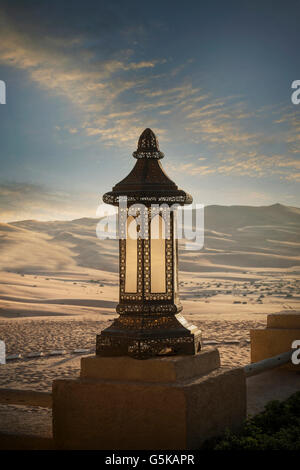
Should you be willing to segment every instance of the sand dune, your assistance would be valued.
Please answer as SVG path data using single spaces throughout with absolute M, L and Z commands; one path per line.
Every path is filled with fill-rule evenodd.
M 71 221 L 54 221 L 44 222 L 29 220 L 0 225 L 0 339 L 4 339 L 10 354 L 39 351 L 46 352 L 56 349 L 89 348 L 95 346 L 95 335 L 116 316 L 115 307 L 118 300 L 118 242 L 114 240 L 99 240 L 96 236 L 97 219 L 84 218 Z M 180 245 L 180 292 L 186 318 L 201 328 L 205 339 L 221 341 L 231 339 L 241 340 L 241 346 L 220 345 L 222 363 L 233 366 L 249 362 L 249 345 L 243 346 L 249 335 L 249 328 L 264 326 L 267 313 L 300 309 L 300 209 L 278 205 L 268 207 L 210 206 L 205 209 L 205 243 L 202 251 L 187 251 Z M 45 389 L 50 387 L 53 378 L 78 373 L 80 359 L 71 357 L 65 362 L 47 358 L 16 363 L 9 363 L 1 368 L 0 385 Z
M 97 219 L 84 218 L 71 221 L 55 221 L 43 222 L 31 220 L 0 224 L 0 314 L 7 316 L 49 315 L 55 314 L 55 304 L 58 314 L 75 315 L 101 311 L 114 313 L 114 307 L 118 297 L 118 242 L 114 240 L 99 240 L 96 235 Z M 188 288 L 184 295 L 192 298 L 196 305 L 204 295 L 201 289 L 208 278 L 221 279 L 231 283 L 227 288 L 227 296 L 225 304 L 240 300 L 230 298 L 234 280 L 246 283 L 254 276 L 261 281 L 267 279 L 271 289 L 277 288 L 280 293 L 280 306 L 283 307 L 283 302 L 296 302 L 298 293 L 296 285 L 290 286 L 286 280 L 286 290 L 272 284 L 274 276 L 286 276 L 290 279 L 296 279 L 300 268 L 299 238 L 300 230 L 300 209 L 277 204 L 269 207 L 221 206 L 209 206 L 205 208 L 205 239 L 204 248 L 200 251 L 188 251 L 181 248 L 179 267 L 184 276 Z M 255 312 L 254 303 L 262 304 L 262 297 L 255 297 L 256 293 L 251 291 L 249 283 L 247 303 Z M 218 300 L 222 292 L 217 292 Z M 264 306 L 268 303 L 265 298 Z
M 213 205 L 205 208 L 205 226 L 213 230 L 230 233 L 235 230 L 243 227 L 260 226 L 272 226 L 276 225 L 283 228 L 296 228 L 299 234 L 300 218 L 300 208 L 291 207 L 279 204 L 275 204 L 270 206 L 262 206 L 258 207 L 248 206 L 219 206 Z
M 213 267 L 230 270 L 249 268 L 288 268 L 300 266 L 299 240 L 300 230 L 300 209 L 277 204 L 269 207 L 225 206 L 209 206 L 205 208 L 205 244 L 201 251 L 188 252 L 182 248 L 180 258 L 181 268 L 186 271 Z M 71 221 L 58 221 L 44 222 L 29 220 L 0 225 L 0 270 L 7 271 L 34 273 L 39 272 L 77 272 L 84 268 L 114 272 L 118 272 L 118 243 L 114 240 L 99 240 L 96 236 L 97 219 L 84 218 Z

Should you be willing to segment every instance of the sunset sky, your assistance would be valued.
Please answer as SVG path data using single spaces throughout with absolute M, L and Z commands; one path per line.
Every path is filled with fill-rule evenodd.
M 83 1 L 0 0 L 0 79 L 5 81 L 7 89 L 7 103 L 0 106 L 1 133 L 0 174 L 0 222 L 29 218 L 44 220 L 94 216 L 102 194 L 128 174 L 135 162 L 131 154 L 136 148 L 137 140 L 144 127 L 151 127 L 158 136 L 161 150 L 166 154 L 162 164 L 171 178 L 194 196 L 195 202 L 207 204 L 226 204 L 267 205 L 279 203 L 300 207 L 300 106 L 291 103 L 291 83 L 300 78 L 300 1 L 168 1 Z

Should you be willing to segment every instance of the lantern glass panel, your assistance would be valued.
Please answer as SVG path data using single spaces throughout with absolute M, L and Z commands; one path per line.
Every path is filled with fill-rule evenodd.
M 165 232 L 165 222 L 160 215 L 156 215 L 151 222 L 151 247 L 150 251 L 151 255 L 151 293 L 166 293 L 166 275 Z
M 130 293 L 137 293 L 137 275 L 138 265 L 137 248 L 137 226 L 134 217 L 131 216 L 127 218 L 126 229 L 127 233 L 126 242 L 126 251 L 125 274 L 125 292 Z

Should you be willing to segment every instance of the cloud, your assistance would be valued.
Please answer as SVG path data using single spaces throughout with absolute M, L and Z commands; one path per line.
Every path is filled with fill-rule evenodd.
M 117 116 L 122 124 L 122 129 L 127 128 L 125 134 L 132 134 L 132 130 L 137 128 L 127 118 L 130 113 L 128 109 L 123 110 L 120 97 L 124 92 L 137 91 L 150 79 L 144 71 L 154 69 L 159 64 L 163 64 L 165 59 L 132 61 L 132 51 L 124 50 L 118 51 L 122 59 L 114 58 L 102 58 L 94 51 L 88 48 L 88 38 L 80 36 L 65 38 L 42 36 L 38 42 L 33 32 L 20 29 L 16 23 L 2 11 L 2 18 L 0 22 L 0 63 L 26 71 L 30 80 L 49 92 L 65 98 L 78 108 L 82 123 L 82 127 L 87 129 L 86 136 L 93 136 L 98 135 L 101 141 L 110 145 L 112 140 L 116 145 L 120 140 L 121 134 L 117 132 L 113 125 Z M 139 113 L 145 108 L 142 102 L 135 112 L 137 122 Z M 100 123 L 100 129 L 94 129 L 100 114 L 105 117 Z M 71 124 L 70 129 L 74 128 Z
M 255 109 L 240 96 L 217 97 L 187 76 L 178 73 L 178 67 L 173 68 L 176 73 L 170 73 L 170 63 L 163 57 L 137 59 L 134 49 L 125 42 L 122 50 L 102 51 L 93 32 L 92 40 L 86 30 L 74 34 L 72 29 L 63 35 L 43 34 L 15 20 L 14 16 L 3 11 L 0 23 L 0 63 L 26 71 L 30 80 L 51 94 L 62 97 L 76 107 L 76 122 L 71 122 L 59 129 L 108 146 L 134 148 L 138 136 L 143 129 L 143 123 L 157 131 L 160 141 L 180 140 L 195 147 L 203 146 L 213 158 L 199 157 L 196 153 L 184 164 L 177 165 L 175 170 L 191 176 L 216 174 L 260 177 L 272 175 L 277 178 L 292 181 L 299 181 L 297 156 L 300 152 L 300 128 L 299 111 L 293 108 L 267 107 Z M 131 34 L 130 28 L 120 33 L 125 37 Z M 187 67 L 188 63 L 179 68 Z
M 184 107 L 186 114 L 184 118 L 184 129 L 190 134 L 192 139 L 195 143 L 206 142 L 214 146 L 219 145 L 227 145 L 231 146 L 236 145 L 251 146 L 264 136 L 261 132 L 249 132 L 248 127 L 243 121 L 254 117 L 256 113 L 247 111 L 247 105 L 234 97 L 230 97 L 214 99 L 212 96 L 208 96 L 203 103 L 193 102 Z
M 300 170 L 300 160 L 289 158 L 283 155 L 265 155 L 257 153 L 255 152 L 247 152 L 239 153 L 233 152 L 232 156 L 228 155 L 219 159 L 219 161 L 205 165 L 194 163 L 189 163 L 177 165 L 168 164 L 167 168 L 174 173 L 190 175 L 191 176 L 204 176 L 214 174 L 242 176 L 257 178 L 268 176 L 275 176 L 288 181 L 300 181 L 300 173 L 296 170 Z
M 99 197 L 98 194 L 86 194 L 69 193 L 62 191 L 54 191 L 40 185 L 24 183 L 15 183 L 12 182 L 0 184 L 0 221 L 5 222 L 17 220 L 31 219 L 34 218 L 40 220 L 54 220 L 70 218 L 75 218 L 83 214 L 87 216 L 95 217 Z
M 174 173 L 191 175 L 192 176 L 201 175 L 203 176 L 211 174 L 216 173 L 217 169 L 210 166 L 200 165 L 199 165 L 192 163 L 190 163 L 175 165 L 168 163 L 166 166 L 166 168 Z
M 279 125 L 285 125 L 286 129 L 282 132 L 281 130 L 281 136 L 283 140 L 287 143 L 287 147 L 290 153 L 295 154 L 300 154 L 300 114 L 297 108 L 297 110 L 290 111 L 285 113 L 281 113 L 280 117 L 274 120 L 275 124 Z

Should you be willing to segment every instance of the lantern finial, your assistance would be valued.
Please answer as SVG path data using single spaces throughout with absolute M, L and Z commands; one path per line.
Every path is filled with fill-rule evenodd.
M 139 138 L 137 151 L 133 152 L 133 156 L 138 159 L 143 158 L 161 159 L 165 156 L 159 149 L 159 145 L 158 140 L 155 134 L 150 128 L 146 128 L 142 133 Z

